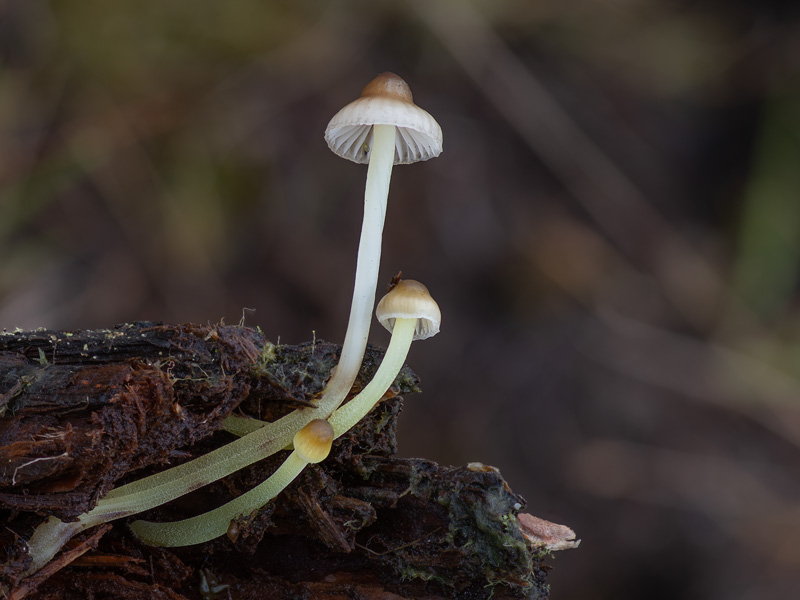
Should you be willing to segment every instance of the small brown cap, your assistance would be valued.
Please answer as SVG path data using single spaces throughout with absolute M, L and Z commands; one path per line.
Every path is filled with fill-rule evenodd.
M 437 303 L 431 296 L 426 286 L 416 280 L 400 280 L 380 301 L 376 309 L 376 316 L 381 324 L 391 332 L 397 318 L 418 319 L 413 340 L 427 339 L 439 333 L 441 321 L 441 313 Z
M 394 164 L 408 164 L 433 158 L 441 154 L 443 142 L 441 128 L 432 116 L 413 102 L 413 96 L 407 83 L 397 75 L 387 72 L 379 75 L 365 86 L 360 97 L 347 105 L 332 118 L 325 131 L 325 138 L 330 149 L 339 156 L 361 164 L 368 163 L 373 139 L 373 125 L 392 125 L 396 127 Z
M 334 432 L 333 428 L 326 420 L 318 419 L 314 419 L 296 433 L 293 440 L 294 449 L 302 459 L 309 463 L 319 463 L 329 455 L 334 437 Z

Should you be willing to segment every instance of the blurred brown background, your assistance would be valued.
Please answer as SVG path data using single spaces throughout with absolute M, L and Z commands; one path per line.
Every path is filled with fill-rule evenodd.
M 797 597 L 800 592 L 800 312 L 800 26 L 796 1 L 569 0 L 565 2 L 417 0 L 386 2 L 86 0 L 80 2 L 4 1 L 0 9 L 0 327 L 95 328 L 132 320 L 247 322 L 283 342 L 344 338 L 360 220 L 365 168 L 334 157 L 321 138 L 328 119 L 380 71 L 392 70 L 409 81 L 418 103 L 440 120 L 446 149 L 439 159 L 394 170 L 384 241 L 383 282 L 399 271 L 427 283 L 443 310 L 443 333 L 413 348 L 408 362 L 423 378 L 424 395 L 410 398 L 402 420 L 401 452 L 455 465 L 478 460 L 498 467 L 536 515 L 574 526 L 584 546 L 554 558 L 553 598 L 692 598 L 738 600 Z M 385 346 L 389 336 L 376 324 L 371 340 Z

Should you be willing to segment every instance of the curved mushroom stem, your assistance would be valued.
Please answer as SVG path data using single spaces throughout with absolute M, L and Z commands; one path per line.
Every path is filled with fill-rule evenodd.
M 216 509 L 191 518 L 172 522 L 154 522 L 139 520 L 130 524 L 132 532 L 145 543 L 152 546 L 178 547 L 202 543 L 226 534 L 232 520 L 248 515 L 265 504 L 291 483 L 302 471 L 308 463 L 300 457 L 296 451 L 292 451 L 288 457 L 272 475 L 259 485 Z
M 232 520 L 250 514 L 263 506 L 287 487 L 307 464 L 293 451 L 282 465 L 266 480 L 254 488 L 218 508 L 188 519 L 164 523 L 137 521 L 131 524 L 132 531 L 145 543 L 156 546 L 182 546 L 207 542 L 226 533 Z M 390 342 L 383 360 L 370 383 L 356 396 L 333 413 L 327 421 L 332 425 L 334 438 L 339 437 L 357 423 L 372 409 L 393 383 L 403 366 L 413 339 L 417 319 L 397 319 Z
M 407 319 L 397 318 L 395 323 L 390 342 L 383 359 L 373 378 L 365 388 L 356 396 L 335 411 L 328 420 L 334 430 L 334 437 L 337 438 L 357 424 L 377 403 L 392 385 L 400 372 L 407 356 L 414 336 L 417 319 Z

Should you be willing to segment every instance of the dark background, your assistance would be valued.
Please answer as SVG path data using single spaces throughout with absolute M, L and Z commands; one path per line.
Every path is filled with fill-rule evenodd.
M 386 2 L 86 0 L 77 3 L 22 0 L 0 3 L 0 328 L 96 328 L 133 320 L 247 323 L 288 344 L 319 338 L 340 343 L 347 322 L 366 169 L 329 153 L 321 135 L 330 117 L 380 71 L 392 70 L 409 81 L 418 103 L 439 119 L 446 147 L 440 158 L 394 170 L 385 234 L 381 281 L 400 271 L 427 284 L 443 309 L 442 334 L 412 347 L 409 363 L 423 378 L 424 394 L 409 399 L 401 421 L 401 453 L 455 465 L 477 460 L 498 466 L 533 514 L 575 527 L 584 545 L 554 558 L 553 599 L 692 598 L 738 600 L 796 597 L 800 588 L 800 371 L 798 280 L 800 257 L 800 13 L 795 2 L 624 0 L 571 0 L 566 2 L 417 0 Z M 389 336 L 376 324 L 370 339 L 385 346 Z

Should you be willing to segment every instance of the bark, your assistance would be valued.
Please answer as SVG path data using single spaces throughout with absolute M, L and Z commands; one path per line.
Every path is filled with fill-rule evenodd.
M 525 501 L 511 491 L 496 469 L 475 463 L 463 468 L 443 467 L 428 461 L 396 458 L 395 424 L 403 402 L 399 394 L 417 391 L 417 378 L 406 367 L 382 402 L 366 419 L 336 442 L 330 458 L 309 468 L 272 503 L 231 527 L 228 536 L 195 547 L 156 550 L 138 543 L 122 522 L 83 532 L 36 577 L 22 579 L 26 558 L 24 541 L 43 517 L 53 514 L 67 521 L 88 510 L 111 488 L 197 456 L 233 439 L 219 428 L 223 419 L 235 410 L 268 421 L 308 404 L 321 389 L 337 359 L 338 346 L 321 342 L 276 347 L 255 330 L 243 327 L 135 323 L 101 331 L 0 333 L 0 517 L 5 522 L 0 537 L 0 583 L 11 598 L 366 598 L 547 598 L 543 561 L 549 550 L 575 546 L 572 531 L 548 528 L 529 515 L 519 516 Z M 142 516 L 151 520 L 174 520 L 206 511 L 255 486 L 273 471 L 286 454 L 280 453 Z M 355 393 L 371 379 L 383 352 L 370 347 L 354 389 Z

